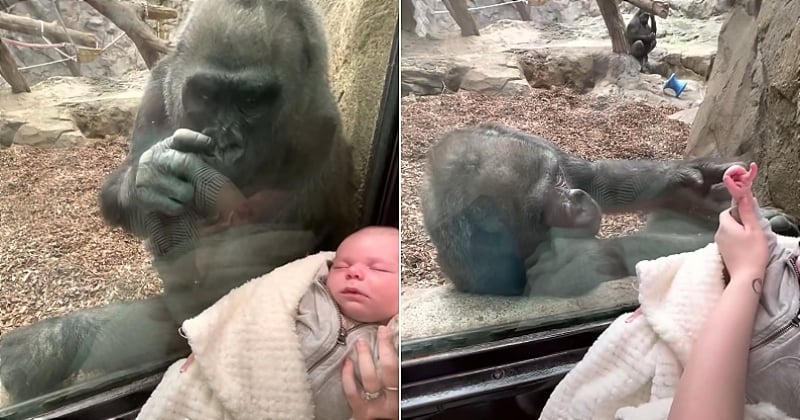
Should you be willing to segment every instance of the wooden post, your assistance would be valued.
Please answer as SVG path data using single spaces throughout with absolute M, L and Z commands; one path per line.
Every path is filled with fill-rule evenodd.
M 443 0 L 443 2 L 453 18 L 460 27 L 462 36 L 479 36 L 477 25 L 469 11 L 465 0 Z
M 30 88 L 26 80 L 19 70 L 11 52 L 5 44 L 0 39 L 0 74 L 11 86 L 12 93 L 31 92 Z

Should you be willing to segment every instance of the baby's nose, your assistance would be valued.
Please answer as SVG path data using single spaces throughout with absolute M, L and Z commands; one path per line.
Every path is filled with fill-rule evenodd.
M 354 265 L 350 267 L 349 268 L 347 274 L 348 279 L 349 278 L 353 278 L 358 279 L 360 280 L 364 278 L 363 271 L 362 267 L 359 265 Z

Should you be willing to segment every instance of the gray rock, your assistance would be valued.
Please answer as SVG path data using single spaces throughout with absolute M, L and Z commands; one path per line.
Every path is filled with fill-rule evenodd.
M 800 72 L 800 29 L 797 24 L 800 19 L 800 2 L 787 2 L 775 0 L 743 0 L 731 13 L 720 34 L 719 48 L 706 91 L 706 99 L 697 113 L 686 149 L 686 156 L 719 156 L 757 162 L 761 169 L 754 188 L 761 204 L 783 208 L 793 215 L 800 215 L 800 108 L 800 82 L 797 77 Z

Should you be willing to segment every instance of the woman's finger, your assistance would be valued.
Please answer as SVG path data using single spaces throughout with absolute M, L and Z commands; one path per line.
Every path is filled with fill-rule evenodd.
M 360 395 L 356 383 L 353 363 L 349 359 L 345 359 L 342 369 L 342 384 L 345 395 L 351 408 L 355 411 L 355 406 L 364 403 Z
M 376 369 L 373 363 L 372 355 L 369 347 L 363 340 L 359 340 L 356 344 L 356 349 L 358 356 L 359 372 L 360 372 L 362 384 L 365 391 L 373 393 L 380 391 L 381 387 L 378 377 Z
M 751 195 L 746 195 L 739 202 L 738 209 L 739 217 L 743 226 L 748 230 L 752 229 L 761 230 L 755 208 L 755 203 Z

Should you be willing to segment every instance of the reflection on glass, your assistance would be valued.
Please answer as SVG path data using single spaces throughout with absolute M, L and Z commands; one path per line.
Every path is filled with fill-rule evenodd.
M 29 49 L 46 45 L 38 32 L 9 34 L 23 81 L 30 84 L 29 94 L 5 87 L 0 108 L 10 116 L 4 121 L 0 218 L 0 307 L 0 409 L 59 391 L 91 393 L 162 369 L 190 350 L 178 331 L 183 320 L 193 317 L 244 282 L 318 250 L 334 250 L 342 239 L 362 225 L 365 204 L 362 190 L 375 188 L 366 171 L 372 166 L 373 148 L 387 148 L 373 143 L 397 13 L 392 1 L 335 3 L 211 0 L 140 5 L 145 20 L 138 20 L 132 8 L 105 8 L 94 2 L 62 2 L 56 10 L 48 9 L 50 2 L 15 3 L 6 12 L 39 20 L 58 20 L 61 33 L 68 27 L 72 40 L 48 49 L 51 62 L 45 63 Z M 378 17 L 363 26 L 358 11 Z M 138 52 L 138 61 L 115 60 Z M 59 54 L 76 57 L 74 61 L 58 61 Z M 89 38 L 108 48 L 84 45 Z M 49 77 L 63 74 L 93 78 Z M 132 17 L 137 29 L 123 23 Z

